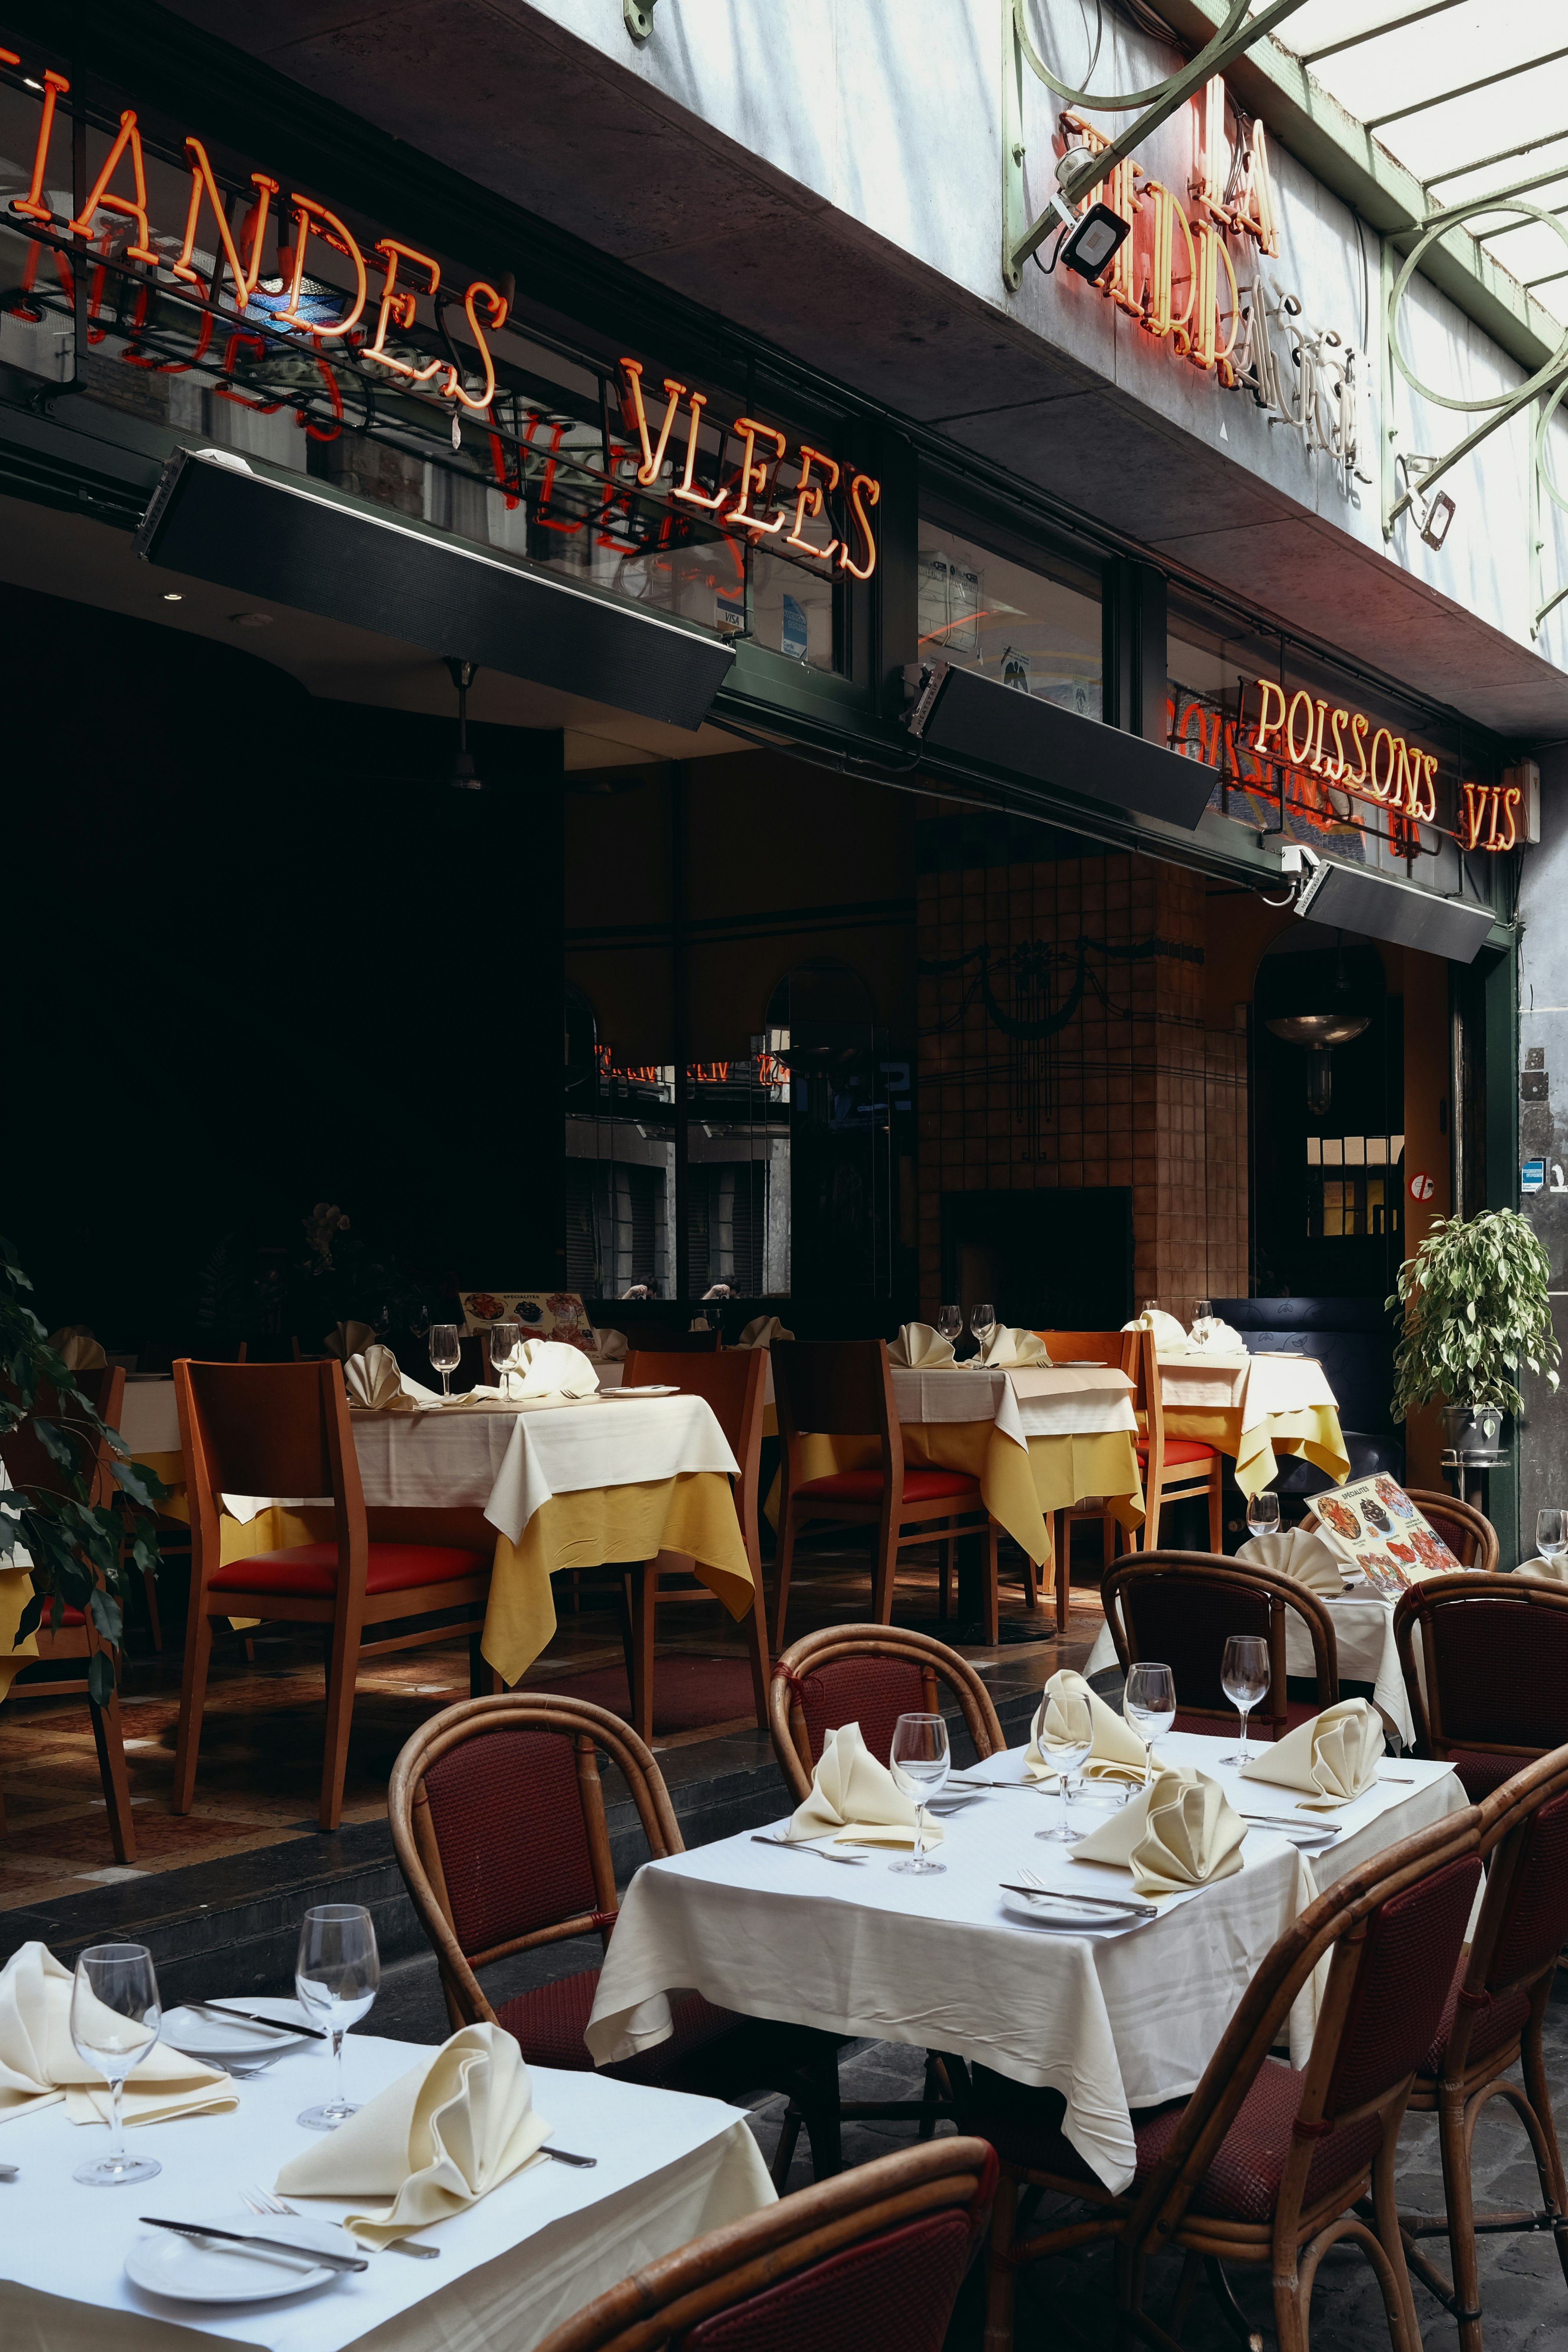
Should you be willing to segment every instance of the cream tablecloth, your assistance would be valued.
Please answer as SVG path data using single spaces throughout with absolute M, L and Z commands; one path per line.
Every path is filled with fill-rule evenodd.
M 894 1875 L 879 1855 L 859 1869 L 806 1868 L 802 1857 L 760 1847 L 748 1832 L 643 1868 L 631 1884 L 609 1948 L 586 2037 L 598 2064 L 616 2062 L 668 2037 L 668 1992 L 687 1987 L 756 2015 L 939 2050 L 1064 2094 L 1066 2136 L 1109 2187 L 1131 2179 L 1135 2154 L 1130 2111 L 1191 2094 L 1262 1956 L 1317 1892 L 1369 1854 L 1465 1805 L 1464 1792 L 1447 1765 L 1401 1762 L 1415 1787 L 1384 1786 L 1345 1809 L 1341 1840 L 1310 1864 L 1272 1831 L 1249 1830 L 1240 1873 L 1173 1903 L 1146 1927 L 1119 1934 L 1075 1937 L 1023 1925 L 1005 1909 L 997 1883 L 1032 1866 L 1053 1884 L 1100 1895 L 1130 1890 L 1128 1874 L 1080 1863 L 1031 1834 L 1058 1819 L 1057 1799 L 1031 1790 L 987 1792 L 946 1820 L 941 1879 Z M 1162 1758 L 1195 1762 L 1220 1780 L 1238 1811 L 1282 1813 L 1291 1809 L 1291 1793 L 1247 1781 L 1216 1762 L 1232 1742 L 1173 1733 L 1158 1744 Z M 1291 2018 L 1291 2055 L 1300 2063 L 1313 2030 L 1313 1989 L 1308 1988 Z M 1021 1774 L 1021 1748 L 986 1765 L 987 1776 Z
M 531 2068 L 536 2105 L 561 2146 L 599 2158 L 593 2171 L 546 2162 L 529 2167 L 470 2208 L 417 2233 L 443 2249 L 438 2263 L 373 2253 L 366 2272 L 269 2305 L 175 2305 L 130 2285 L 121 2264 L 142 2211 L 197 2220 L 242 2211 L 238 2189 L 255 2181 L 270 2187 L 281 2165 L 307 2143 L 295 2116 L 327 2086 L 327 2061 L 290 2057 L 243 2085 L 237 2111 L 136 2131 L 133 2141 L 163 2164 L 163 2176 L 149 2187 L 93 2200 L 90 2215 L 68 2175 L 108 2135 L 66 2123 L 63 2105 L 16 2119 L 0 2129 L 0 2153 L 20 2166 L 20 2179 L 4 2185 L 5 2222 L 0 2233 L 0 2340 L 9 2352 L 178 2352 L 185 2332 L 275 2352 L 341 2352 L 362 2342 L 377 2352 L 478 2352 L 482 2346 L 524 2352 L 597 2294 L 702 2232 L 760 2210 L 774 2200 L 770 2179 L 744 2118 L 717 2101 L 617 2083 L 590 2074 Z M 354 2033 L 344 2049 L 351 2094 L 365 2099 L 404 2074 L 422 2054 L 413 2044 Z M 365 2207 L 363 2200 L 294 2200 L 331 2219 Z
M 1207 1444 L 1232 1457 L 1237 1484 L 1246 1495 L 1257 1494 L 1278 1475 L 1279 1452 L 1303 1456 L 1339 1482 L 1347 1477 L 1350 1465 L 1339 1423 L 1336 1401 L 1320 1363 L 1309 1356 L 1195 1353 L 1159 1360 L 1166 1434 Z

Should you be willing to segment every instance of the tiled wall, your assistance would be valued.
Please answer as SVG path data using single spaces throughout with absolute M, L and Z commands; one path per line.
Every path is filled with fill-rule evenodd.
M 1247 1291 L 1246 1036 L 1205 1027 L 1205 884 L 1202 877 L 1134 855 L 923 872 L 919 878 L 920 1127 L 919 1191 L 921 1313 L 937 1307 L 941 1283 L 941 1202 L 943 1192 L 1132 1184 L 1134 1199 L 1135 1304 L 1150 1297 L 1187 1321 L 1196 1297 L 1243 1295 Z M 994 1016 L 1034 1022 L 1063 1007 L 1077 990 L 1077 1008 L 1056 1035 L 1037 1042 L 1010 1037 Z

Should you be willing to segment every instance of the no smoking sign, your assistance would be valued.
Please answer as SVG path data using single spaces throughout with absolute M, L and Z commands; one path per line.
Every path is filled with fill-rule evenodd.
M 1410 1179 L 1408 1188 L 1411 1198 L 1418 1202 L 1428 1202 L 1434 1198 L 1436 1187 L 1434 1180 L 1428 1172 L 1417 1171 Z

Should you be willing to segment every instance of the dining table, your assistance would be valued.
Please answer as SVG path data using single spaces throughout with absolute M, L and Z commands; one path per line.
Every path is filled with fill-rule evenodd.
M 1231 1458 L 1237 1485 L 1250 1498 L 1278 1476 L 1280 1454 L 1302 1456 L 1340 1484 L 1348 1476 L 1351 1464 L 1338 1416 L 1337 1402 L 1319 1360 L 1304 1353 L 1190 1347 L 1180 1352 L 1157 1351 L 1165 1436 L 1201 1443 Z
M 1304 1852 L 1274 1822 L 1309 1837 L 1323 1818 L 1300 1811 L 1300 1791 L 1241 1776 L 1224 1760 L 1234 1742 L 1173 1731 L 1156 1741 L 1156 1763 L 1196 1765 L 1249 1820 L 1235 1874 L 1162 1899 L 1147 1923 L 1092 1932 L 1059 1930 L 1004 1890 L 1030 1868 L 1052 1889 L 1111 1899 L 1131 1893 L 1129 1871 L 1074 1859 L 1070 1848 L 1035 1836 L 1061 1819 L 1061 1800 L 1026 1780 L 1022 1748 L 985 1759 L 972 1777 L 1011 1785 L 979 1788 L 942 1819 L 941 1876 L 892 1871 L 885 1848 L 856 1867 L 773 1843 L 784 1821 L 642 1866 L 628 1888 L 604 1964 L 585 2040 L 601 2066 L 655 2047 L 671 2033 L 670 1994 L 685 1989 L 754 2015 L 936 2051 L 1063 2095 L 1065 2135 L 1107 2188 L 1124 2188 L 1136 2167 L 1131 2111 L 1191 2095 L 1265 1954 L 1319 1892 L 1371 1855 L 1468 1802 L 1449 1765 L 1400 1759 L 1397 1778 L 1381 1764 L 1375 1786 L 1332 1815 L 1333 1843 Z M 1310 2042 L 1321 1987 L 1316 1978 L 1304 1988 L 1289 2020 L 1291 2063 L 1301 2064 Z M 1103 1822 L 1120 1793 L 1101 1786 L 1070 1809 L 1085 1830 Z
M 596 2294 L 700 2234 L 762 2210 L 775 2200 L 772 2181 L 744 2116 L 716 2100 L 616 2081 L 590 2073 L 530 2068 L 534 2105 L 559 2147 L 596 2158 L 591 2169 L 538 2157 L 481 2198 L 416 2233 L 440 2253 L 428 2261 L 371 2250 L 364 2271 L 265 2301 L 182 2301 L 132 2283 L 124 2266 L 136 2240 L 153 2238 L 141 2216 L 212 2222 L 244 2232 L 268 2227 L 244 2201 L 247 2189 L 271 2190 L 281 2168 L 312 2140 L 296 2117 L 328 2082 L 329 2060 L 310 2050 L 238 2083 L 233 2109 L 138 2126 L 129 2134 L 132 2152 L 155 2156 L 163 2169 L 153 2182 L 101 2189 L 78 2185 L 71 2173 L 108 2131 L 70 2122 L 61 2103 L 0 2116 L 0 2162 L 16 2165 L 17 2178 L 0 2180 L 0 2345 L 38 2352 L 177 2352 L 186 2336 L 279 2352 L 439 2352 L 492 2345 L 526 2352 Z M 357 2032 L 344 2044 L 352 2095 L 368 2100 L 429 2054 L 424 2046 Z M 366 2210 L 366 2199 L 292 2196 L 295 2210 L 334 2221 Z

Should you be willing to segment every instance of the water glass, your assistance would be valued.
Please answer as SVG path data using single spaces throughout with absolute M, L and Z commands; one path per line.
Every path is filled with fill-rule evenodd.
M 1281 1521 L 1279 1496 L 1272 1491 L 1265 1490 L 1247 1499 L 1247 1522 L 1251 1535 L 1256 1538 L 1280 1532 Z
M 889 1865 L 895 1873 L 909 1874 L 940 1874 L 946 1865 L 927 1859 L 925 1853 L 925 1802 L 941 1793 L 949 1775 L 951 1760 L 947 1725 L 940 1714 L 913 1713 L 900 1716 L 895 1725 L 889 1753 L 890 1774 L 899 1789 L 917 1803 L 917 1823 L 912 1856 Z
M 1536 1542 L 1538 1554 L 1552 1564 L 1556 1564 L 1568 1549 L 1568 1513 L 1559 1509 L 1543 1509 L 1538 1512 L 1536 1526 Z
M 1268 1693 L 1272 1680 L 1268 1641 L 1261 1635 L 1236 1635 L 1227 1638 L 1222 1662 L 1221 1685 L 1240 1716 L 1240 1742 L 1238 1751 L 1220 1759 L 1223 1763 L 1239 1767 L 1247 1763 L 1247 1715 Z
M 955 1342 L 961 1338 L 963 1328 L 963 1318 L 961 1306 L 955 1303 L 940 1305 L 934 1328 L 951 1342 Z
M 994 1305 L 981 1302 L 971 1308 L 970 1328 L 983 1357 L 995 1326 L 995 1314 Z
M 1194 1301 L 1194 1323 L 1213 1319 L 1213 1302 L 1206 1298 L 1200 1298 Z
M 1131 1664 L 1127 1676 L 1123 1706 L 1125 1717 L 1144 1743 L 1146 1753 L 1145 1786 L 1152 1782 L 1152 1743 L 1171 1728 L 1177 1710 L 1173 1670 L 1165 1664 L 1141 1662 Z
M 301 1927 L 295 1978 L 297 1996 L 309 2021 L 326 2030 L 331 2038 L 336 2085 L 332 2098 L 299 2115 L 299 2125 L 315 2130 L 331 2130 L 358 2110 L 358 2104 L 346 2099 L 342 2053 L 344 2033 L 369 2011 L 379 1986 L 380 1966 L 374 1925 L 368 1911 L 355 1905 L 328 1904 L 307 1910 Z
M 521 1327 L 518 1321 L 502 1319 L 491 1324 L 489 1338 L 491 1377 L 505 1397 L 509 1390 L 509 1374 L 519 1368 L 521 1361 Z
M 450 1398 L 450 1373 L 460 1366 L 461 1353 L 458 1332 L 455 1325 L 432 1323 L 429 1328 L 427 1344 L 431 1366 L 442 1375 L 444 1398 Z
M 108 2154 L 76 2168 L 72 2179 L 86 2186 L 110 2186 L 140 2183 L 156 2177 L 163 2169 L 157 2159 L 127 2156 L 124 2146 L 122 2095 L 125 2077 L 154 2048 L 162 2029 L 162 2007 L 152 1956 L 147 1947 L 135 1943 L 110 1943 L 85 1948 L 77 1961 L 69 2011 L 70 2037 L 80 2059 L 103 2075 L 110 2088 L 111 2143 Z
M 1036 1832 L 1037 1837 L 1049 1842 L 1076 1843 L 1085 1833 L 1073 1825 L 1069 1809 L 1075 1799 L 1074 1780 L 1090 1753 L 1093 1742 L 1092 1713 L 1086 1695 L 1067 1693 L 1055 1696 L 1052 1711 L 1052 1732 L 1048 1759 L 1058 1770 L 1061 1793 L 1061 1819 L 1057 1826 Z

